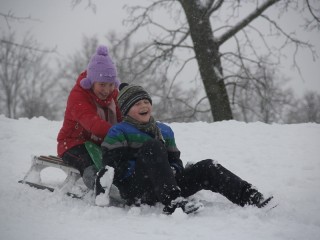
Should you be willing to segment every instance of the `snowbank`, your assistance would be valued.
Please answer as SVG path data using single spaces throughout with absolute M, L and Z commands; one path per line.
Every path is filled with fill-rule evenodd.
M 129 237 L 131 240 L 154 239 L 173 239 L 177 240 L 206 239 L 257 239 L 261 240 L 268 239 L 319 239 L 320 233 L 320 124 L 305 124 L 287 125 L 255 123 L 248 124 L 234 121 L 228 121 L 210 124 L 201 122 L 193 123 L 174 123 L 170 125 L 175 132 L 177 144 L 182 153 L 184 163 L 210 158 L 217 160 L 223 165 L 244 179 L 254 184 L 264 193 L 272 193 L 280 204 L 277 208 L 269 212 L 251 207 L 242 208 L 234 205 L 222 196 L 203 190 L 194 196 L 207 202 L 205 210 L 197 215 L 186 215 L 177 210 L 172 216 L 161 215 L 161 206 L 150 207 L 104 208 L 93 206 L 86 202 L 46 191 L 37 190 L 17 183 L 28 170 L 32 156 L 42 154 L 56 154 L 56 136 L 62 123 L 39 118 L 12 120 L 0 115 L 0 173 L 1 177 L 0 188 L 0 239 L 21 239 L 25 240 L 44 239 L 66 239 L 70 240 L 101 239 L 125 239 Z M 53 185 L 62 181 L 65 176 L 60 170 L 50 168 L 41 173 L 44 181 Z

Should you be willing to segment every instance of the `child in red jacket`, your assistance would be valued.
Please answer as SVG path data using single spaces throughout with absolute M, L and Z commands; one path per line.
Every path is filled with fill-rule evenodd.
M 86 71 L 80 74 L 75 85 L 69 95 L 65 112 L 63 124 L 57 138 L 58 143 L 57 150 L 58 154 L 63 160 L 63 161 L 79 170 L 84 182 L 88 188 L 93 189 L 94 180 L 96 171 L 93 165 L 93 163 L 84 143 L 90 141 L 100 145 L 111 126 L 121 121 L 121 113 L 117 104 L 118 88 L 120 83 L 117 74 L 116 67 L 109 56 L 107 47 L 103 46 L 99 46 L 89 63 Z

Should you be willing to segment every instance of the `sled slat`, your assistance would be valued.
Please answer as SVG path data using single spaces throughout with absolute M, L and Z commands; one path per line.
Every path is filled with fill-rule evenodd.
M 40 164 L 41 165 L 54 167 L 59 168 L 63 170 L 68 173 L 69 172 L 73 172 L 79 174 L 79 171 L 76 169 L 70 166 L 64 162 L 63 161 L 62 159 L 54 156 L 46 156 L 40 155 L 42 156 L 38 156 L 34 157 L 34 160 L 36 164 Z

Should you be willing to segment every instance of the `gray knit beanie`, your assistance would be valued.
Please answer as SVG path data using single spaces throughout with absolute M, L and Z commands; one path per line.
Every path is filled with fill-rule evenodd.
M 140 86 L 134 85 L 130 85 L 126 83 L 121 83 L 119 87 L 120 92 L 119 93 L 117 100 L 118 100 L 119 107 L 123 116 L 125 116 L 129 111 L 132 106 L 137 102 L 143 99 L 147 99 L 152 105 L 152 100 L 149 94 Z

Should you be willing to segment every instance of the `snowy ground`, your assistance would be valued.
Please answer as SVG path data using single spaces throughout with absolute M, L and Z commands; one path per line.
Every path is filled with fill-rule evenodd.
M 118 208 L 114 207 L 104 208 L 92 206 L 88 202 L 74 199 L 47 191 L 37 190 L 18 183 L 28 170 L 32 155 L 49 154 L 56 155 L 56 136 L 62 122 L 49 121 L 43 118 L 13 120 L 0 116 L 0 228 L 0 239 L 6 240 L 21 239 L 25 240 L 46 239 L 90 240 L 109 239 L 153 240 L 173 239 L 177 240 L 248 239 L 291 239 L 303 240 L 320 239 L 320 124 L 310 124 L 286 125 L 255 123 L 246 124 L 234 121 L 215 123 L 175 123 L 170 125 L 175 132 L 178 146 L 182 152 L 183 162 L 213 158 L 229 169 L 256 186 L 264 193 L 272 193 L 280 203 L 278 207 L 269 212 L 251 207 L 242 208 L 234 205 L 220 195 L 205 191 L 198 193 L 195 197 L 208 201 L 205 210 L 196 215 L 186 215 L 178 210 L 171 216 L 161 215 L 161 206 L 135 208 Z M 64 177 L 64 173 L 57 169 L 49 168 L 42 172 L 43 181 L 52 185 L 60 183 Z

